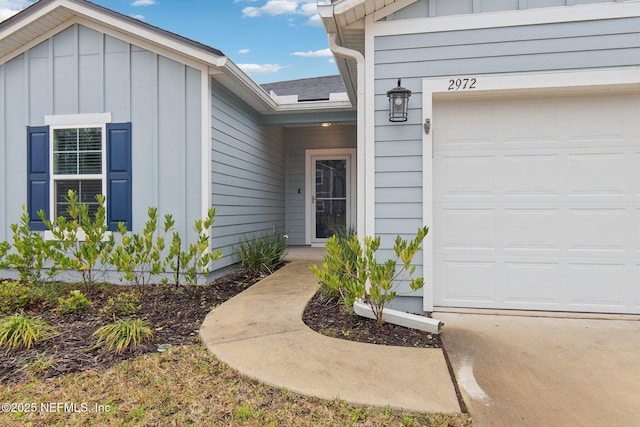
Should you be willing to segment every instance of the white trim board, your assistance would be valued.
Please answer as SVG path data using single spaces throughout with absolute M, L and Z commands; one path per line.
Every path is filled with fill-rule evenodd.
M 454 76 L 443 78 L 433 78 L 423 79 L 422 120 L 433 118 L 433 100 L 446 98 L 451 96 L 462 97 L 517 94 L 521 93 L 532 94 L 542 93 L 553 94 L 569 92 L 592 91 L 602 89 L 640 88 L 640 68 L 624 68 L 603 70 L 575 71 L 469 76 Z M 430 173 L 423 173 L 423 223 L 431 227 L 433 223 L 433 134 L 439 124 L 431 122 L 431 131 L 427 134 L 423 131 L 423 158 L 422 170 Z M 423 274 L 426 285 L 423 294 L 423 310 L 429 312 L 434 311 L 434 258 L 432 233 L 430 232 L 423 244 Z M 476 80 L 474 85 L 467 84 L 467 89 L 450 90 L 451 82 L 459 79 Z

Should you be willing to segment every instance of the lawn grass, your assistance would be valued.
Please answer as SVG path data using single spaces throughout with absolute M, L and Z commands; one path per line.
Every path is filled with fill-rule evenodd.
M 241 376 L 211 355 L 203 345 L 187 345 L 173 348 L 163 354 L 147 354 L 115 366 L 103 372 L 89 371 L 43 380 L 34 378 L 25 383 L 0 385 L 0 402 L 11 402 L 22 405 L 26 404 L 36 412 L 6 412 L 4 405 L 0 417 L 0 425 L 45 426 L 231 426 L 236 425 L 259 426 L 436 426 L 469 427 L 473 424 L 467 415 L 419 414 L 385 408 L 353 406 L 339 400 L 326 401 L 300 396 L 283 389 L 274 388 Z M 47 408 L 59 412 L 46 412 Z

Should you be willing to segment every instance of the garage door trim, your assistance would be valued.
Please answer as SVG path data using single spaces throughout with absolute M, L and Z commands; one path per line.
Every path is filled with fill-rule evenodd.
M 423 79 L 422 94 L 423 121 L 431 120 L 433 116 L 433 100 L 438 98 L 454 96 L 458 97 L 485 96 L 494 94 L 543 93 L 574 92 L 593 91 L 599 88 L 622 89 L 626 87 L 640 88 L 640 68 L 617 69 L 539 73 L 463 76 Z M 423 132 L 423 213 L 424 224 L 432 225 L 434 221 L 433 202 L 434 193 L 433 180 L 433 130 L 437 129 L 438 123 L 431 123 L 431 130 Z M 438 286 L 434 281 L 434 248 L 432 236 L 428 236 L 424 243 L 423 260 L 425 281 L 428 285 L 423 294 L 423 309 L 430 313 L 434 308 L 434 286 Z

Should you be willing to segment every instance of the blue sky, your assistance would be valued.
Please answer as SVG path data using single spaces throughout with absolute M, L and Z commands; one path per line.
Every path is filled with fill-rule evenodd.
M 316 7 L 318 3 L 331 3 L 328 0 L 114 0 L 93 0 L 98 4 L 216 48 L 220 50 L 242 68 L 258 83 L 262 83 L 335 74 L 339 73 L 327 46 L 326 35 L 318 16 Z M 29 0 L 0 0 L 0 21 L 34 2 Z

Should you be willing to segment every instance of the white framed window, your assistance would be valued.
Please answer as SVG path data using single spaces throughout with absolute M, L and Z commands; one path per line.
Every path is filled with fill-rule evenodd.
M 50 154 L 49 158 L 51 175 L 49 191 L 50 208 L 49 212 L 52 220 L 60 216 L 68 217 L 68 204 L 66 199 L 69 190 L 75 191 L 78 196 L 78 203 L 89 205 L 89 213 L 92 217 L 99 206 L 95 196 L 99 194 L 107 195 L 106 123 L 111 121 L 110 114 L 77 115 L 47 116 L 46 123 L 50 125 Z

